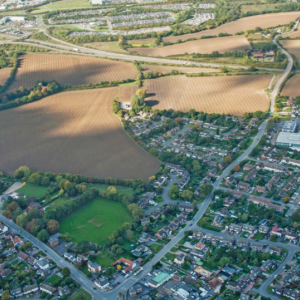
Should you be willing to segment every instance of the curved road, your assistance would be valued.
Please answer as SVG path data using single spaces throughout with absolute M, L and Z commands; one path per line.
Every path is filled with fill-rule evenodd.
M 120 292 L 123 293 L 127 292 L 128 288 L 139 281 L 148 273 L 151 271 L 153 265 L 159 261 L 169 252 L 171 248 L 177 244 L 184 236 L 184 231 L 188 229 L 197 228 L 195 224 L 201 219 L 208 207 L 212 199 L 214 191 L 218 188 L 223 178 L 227 177 L 235 164 L 237 164 L 244 160 L 257 145 L 259 141 L 264 134 L 268 119 L 262 123 L 258 132 L 249 148 L 237 159 L 230 164 L 222 173 L 214 183 L 212 192 L 208 195 L 202 204 L 198 206 L 199 209 L 193 220 L 188 222 L 186 227 L 181 229 L 177 235 L 156 254 L 152 260 L 143 266 L 143 271 L 136 276 L 132 276 L 128 278 L 116 288 L 108 292 L 104 292 L 93 289 L 95 288 L 92 281 L 88 279 L 85 275 L 71 264 L 65 260 L 49 247 L 9 220 L 2 215 L 0 215 L 0 220 L 5 224 L 21 234 L 37 247 L 43 251 L 61 267 L 68 267 L 71 271 L 72 276 L 92 295 L 93 299 L 99 299 L 106 300 L 117 299 Z M 157 62 L 183 64 L 185 63 L 183 62 L 165 59 L 147 58 L 137 56 L 123 55 L 118 54 L 86 49 L 87 48 L 80 47 L 81 50 L 87 52 L 94 53 L 98 55 L 108 56 L 108 54 L 113 58 L 119 58 L 133 60 L 140 60 L 152 62 Z M 272 95 L 270 112 L 273 112 L 273 106 L 281 84 L 292 69 L 293 63 L 292 57 L 283 49 L 279 47 L 287 56 L 289 61 L 285 71 L 275 86 Z M 267 292 L 267 287 L 272 282 L 272 274 L 267 281 L 261 286 L 260 291 L 263 295 L 270 296 Z M 293 253 L 291 251 L 280 268 L 284 267 L 287 262 L 291 259 Z M 194 65 L 205 66 L 212 66 L 212 64 L 202 64 L 198 63 Z M 55 47 L 65 47 L 60 45 L 55 45 Z M 273 41 L 276 45 L 276 37 Z M 218 67 L 223 65 L 214 65 Z M 240 68 L 236 66 L 232 66 L 235 68 Z M 279 267 L 276 272 L 280 271 Z M 71 46 L 67 48 L 70 50 Z M 247 67 L 242 68 L 247 69 Z

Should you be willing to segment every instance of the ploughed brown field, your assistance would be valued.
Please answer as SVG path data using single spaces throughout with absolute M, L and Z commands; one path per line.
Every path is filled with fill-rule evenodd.
M 131 86 L 125 86 L 118 88 L 117 97 L 119 102 L 130 102 L 130 99 L 133 94 L 135 94 L 138 88 L 137 85 L 133 85 Z
M 9 78 L 11 70 L 13 69 L 11 68 L 2 68 L 4 69 L 0 69 L 0 85 L 4 85 L 8 78 Z
M 300 22 L 297 27 L 297 30 L 290 33 L 284 35 L 284 37 L 295 38 L 300 38 Z
M 288 80 L 285 84 L 283 89 L 281 93 L 282 96 L 287 96 L 296 97 L 300 96 L 300 87 L 299 89 L 300 83 L 300 75 L 298 74 L 296 74 Z
M 178 55 L 187 53 L 190 54 L 194 53 L 209 54 L 213 52 L 213 51 L 217 51 L 222 54 L 227 51 L 232 51 L 237 50 L 242 51 L 247 49 L 251 49 L 251 45 L 245 37 L 245 36 L 240 35 L 238 36 L 233 36 L 199 40 L 162 47 L 154 48 L 129 48 L 130 51 L 145 55 L 154 56 L 160 56 L 164 57 L 174 55 Z
M 200 32 L 189 34 L 177 36 L 171 36 L 163 38 L 163 41 L 169 42 L 173 43 L 180 39 L 183 41 L 194 38 L 201 38 L 202 36 L 217 35 L 220 33 L 234 34 L 241 31 L 252 30 L 257 27 L 266 28 L 273 27 L 290 23 L 291 21 L 295 21 L 300 15 L 300 12 L 286 12 L 284 13 L 279 13 L 260 15 L 242 18 L 236 21 L 230 22 L 222 25 L 214 29 L 202 31 Z
M 300 60 L 300 40 L 280 40 L 280 42 L 283 46 L 283 47 L 287 49 L 288 52 L 295 55 L 299 62 Z
M 116 92 L 116 88 L 100 89 L 65 92 L 48 97 L 39 101 L 8 110 L 0 112 L 0 170 L 8 172 L 12 172 L 20 166 L 25 165 L 34 170 L 57 172 L 66 172 L 74 174 L 82 174 L 104 178 L 108 177 L 127 178 L 140 178 L 147 179 L 155 173 L 159 167 L 159 162 L 136 145 L 123 130 L 120 120 L 112 113 L 112 105 Z
M 172 109 L 180 111 L 187 111 L 193 109 L 210 113 L 220 113 L 231 114 L 241 116 L 244 112 L 266 111 L 269 107 L 269 99 L 262 89 L 267 88 L 272 76 L 270 75 L 256 75 L 204 77 L 187 77 L 182 75 L 149 80 L 144 82 L 144 87 L 151 96 L 147 98 L 148 104 L 160 109 Z
M 220 70 L 218 69 L 210 68 L 206 68 L 186 67 L 170 66 L 152 65 L 142 65 L 143 71 L 154 71 L 160 72 L 164 74 L 171 73 L 172 70 L 176 70 L 181 72 L 182 73 L 186 74 L 197 73 L 213 73 L 220 72 Z
M 136 75 L 136 69 L 132 64 L 118 61 L 114 61 L 89 57 L 85 57 L 68 55 L 33 54 L 29 54 L 22 57 L 22 60 L 15 79 L 9 89 L 10 91 L 21 86 L 26 88 L 30 88 L 34 86 L 38 80 L 55 80 L 62 84 L 79 85 L 96 84 L 102 81 L 109 81 L 129 79 L 135 79 Z

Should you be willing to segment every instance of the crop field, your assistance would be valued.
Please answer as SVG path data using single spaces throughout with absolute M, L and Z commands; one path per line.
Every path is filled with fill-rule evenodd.
M 17 72 L 16 78 L 8 90 L 10 91 L 21 86 L 26 88 L 30 88 L 34 86 L 38 80 L 53 80 L 53 79 L 62 84 L 79 85 L 83 85 L 100 83 L 102 81 L 109 81 L 129 79 L 135 79 L 136 75 L 136 69 L 132 64 L 123 62 L 95 58 L 67 55 L 32 54 L 24 56 Z
M 271 79 L 272 75 L 252 75 L 234 76 L 200 77 L 187 77 L 182 75 L 149 80 L 144 82 L 144 87 L 152 96 L 148 98 L 149 104 L 159 109 L 172 109 L 182 111 L 187 111 L 193 109 L 210 113 L 220 113 L 231 114 L 241 116 L 244 112 L 265 111 L 269 109 L 269 100 L 263 90 L 267 87 Z
M 129 102 L 132 95 L 136 92 L 138 88 L 137 85 L 132 85 L 130 86 L 124 86 L 120 88 L 118 88 L 118 94 L 117 92 L 118 101 L 121 102 Z
M 196 40 L 163 47 L 153 48 L 129 48 L 130 51 L 145 55 L 154 56 L 160 56 L 164 57 L 174 55 L 179 55 L 187 53 L 190 54 L 194 53 L 209 54 L 213 52 L 213 51 L 217 51 L 222 54 L 227 51 L 232 51 L 236 50 L 243 51 L 247 49 L 251 49 L 251 46 L 247 39 L 243 36 L 239 35 L 240 36 L 219 37 L 219 38 Z
M 295 55 L 299 62 L 300 62 L 300 40 L 280 40 L 280 42 L 283 46 L 288 52 Z
M 10 75 L 11 69 L 13 68 L 2 68 L 4 69 L 0 69 L 0 85 L 4 85 Z
M 296 74 L 286 82 L 283 89 L 281 93 L 282 96 L 287 96 L 296 97 L 300 96 L 300 87 L 299 89 L 300 83 L 300 75 L 298 74 Z
M 164 74 L 171 73 L 172 70 L 176 70 L 179 71 L 184 74 L 188 74 L 197 73 L 195 74 L 202 73 L 213 73 L 220 72 L 220 70 L 219 69 L 209 68 L 205 68 L 185 67 L 171 66 L 153 65 L 142 65 L 143 71 L 154 71 L 160 72 Z
M 70 234 L 72 241 L 76 243 L 84 240 L 101 244 L 105 242 L 106 238 L 113 232 L 122 226 L 124 222 L 132 222 L 133 218 L 127 210 L 124 204 L 122 203 L 100 198 L 97 198 L 81 208 L 60 222 L 60 232 Z
M 292 39 L 294 38 L 297 39 L 295 38 L 300 38 L 300 22 L 297 27 L 297 30 L 294 31 L 290 33 L 286 34 L 283 36 L 284 38 L 288 37 Z
M 212 36 L 220 34 L 218 33 L 223 33 L 234 34 L 241 31 L 252 30 L 257 27 L 266 28 L 273 27 L 290 23 L 291 21 L 295 21 L 300 15 L 300 12 L 288 12 L 284 13 L 280 13 L 260 15 L 242 18 L 236 21 L 230 22 L 226 24 L 220 26 L 214 29 L 208 30 L 203 31 L 195 33 L 178 36 L 172 36 L 166 37 L 162 40 L 173 43 L 180 39 L 183 41 L 194 38 L 200 38 L 203 36 Z
M 2 171 L 13 172 L 21 165 L 25 165 L 34 170 L 57 172 L 66 172 L 74 174 L 81 174 L 104 178 L 110 177 L 123 178 L 140 178 L 147 179 L 156 172 L 159 167 L 159 162 L 136 145 L 127 135 L 122 128 L 120 120 L 112 112 L 112 103 L 117 91 L 116 87 L 103 89 L 74 91 L 60 93 L 20 107 L 0 112 L 0 138 L 1 142 L 0 153 L 0 167 Z

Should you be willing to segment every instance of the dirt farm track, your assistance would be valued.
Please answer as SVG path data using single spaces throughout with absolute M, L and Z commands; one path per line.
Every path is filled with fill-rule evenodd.
M 63 84 L 78 85 L 96 84 L 102 81 L 109 81 L 131 79 L 135 79 L 136 75 L 136 69 L 132 64 L 123 62 L 103 59 L 70 55 L 31 54 L 29 54 L 22 57 L 20 66 L 18 69 L 16 77 L 9 89 L 11 91 L 22 86 L 26 88 L 30 88 L 34 86 L 38 80 L 55 80 L 59 83 Z
M 279 13 L 260 15 L 242 18 L 236 21 L 230 22 L 220 26 L 214 29 L 207 30 L 195 33 L 177 36 L 172 36 L 166 37 L 162 40 L 164 41 L 173 43 L 180 39 L 183 41 L 194 38 L 200 38 L 203 36 L 214 35 L 218 35 L 219 33 L 223 33 L 234 34 L 238 32 L 243 31 L 254 29 L 257 27 L 266 28 L 273 27 L 290 23 L 291 21 L 295 21 L 300 15 L 300 12 L 286 12 L 284 13 Z
M 231 114 L 241 116 L 246 112 L 265 111 L 269 109 L 269 100 L 263 90 L 267 88 L 271 79 L 272 75 L 254 75 L 232 76 L 187 77 L 183 75 L 167 77 L 144 81 L 144 87 L 151 96 L 147 98 L 149 104 L 159 109 L 172 109 L 182 111 L 187 111 L 193 109 L 210 113 L 218 113 Z
M 120 120 L 112 112 L 112 103 L 116 93 L 116 88 L 100 89 L 65 92 L 45 98 L 39 101 L 16 108 L 0 112 L 0 171 L 12 172 L 21 165 L 26 165 L 34 170 L 58 172 L 66 172 L 74 174 L 82 174 L 104 178 L 111 177 L 124 178 L 140 178 L 147 179 L 156 172 L 159 167 L 159 162 L 141 149 L 129 138 L 122 128 Z

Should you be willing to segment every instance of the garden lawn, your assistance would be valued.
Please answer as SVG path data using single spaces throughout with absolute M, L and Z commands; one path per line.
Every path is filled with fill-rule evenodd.
M 61 279 L 62 278 L 56 275 L 53 276 L 47 279 L 47 282 L 51 284 L 53 284 Z
M 58 198 L 52 202 L 47 206 L 46 211 L 49 210 L 51 210 L 58 207 L 59 206 L 66 203 L 69 199 L 70 201 L 70 198 L 60 197 Z
M 121 227 L 124 222 L 132 222 L 133 218 L 122 203 L 100 198 L 97 198 L 92 201 L 69 216 L 60 222 L 60 232 L 70 234 L 73 242 L 77 243 L 83 240 L 103 244 L 108 236 L 114 231 Z
M 19 189 L 18 190 L 17 192 L 23 194 L 29 198 L 29 197 L 33 197 L 33 196 L 38 198 L 44 196 L 47 191 L 47 187 L 35 185 L 30 183 L 26 183 L 26 185 L 25 185 Z
M 91 300 L 92 298 L 90 294 L 86 291 L 82 289 L 81 289 L 73 295 L 70 299 L 73 300 Z

